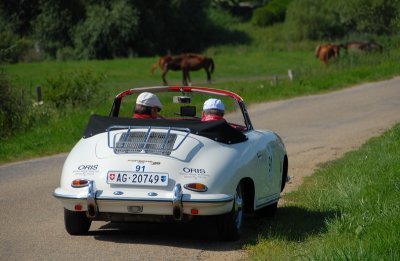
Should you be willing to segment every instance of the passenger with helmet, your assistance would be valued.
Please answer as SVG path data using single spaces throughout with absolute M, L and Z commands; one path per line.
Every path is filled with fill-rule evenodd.
M 221 100 L 213 98 L 209 98 L 211 99 L 206 100 L 203 106 L 202 118 L 201 121 L 223 120 L 224 113 L 225 109 L 223 102 Z
M 144 92 L 137 96 L 137 98 L 134 113 L 134 118 L 143 119 L 150 119 L 163 118 L 162 116 L 158 114 L 161 110 L 162 109 L 162 105 L 159 99 L 155 94 L 148 92 Z

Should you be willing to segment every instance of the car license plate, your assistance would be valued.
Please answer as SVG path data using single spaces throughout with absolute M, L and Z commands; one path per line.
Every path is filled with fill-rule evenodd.
M 109 171 L 107 174 L 107 183 L 110 184 L 132 185 L 151 186 L 168 186 L 168 174 L 162 173 L 163 174 L 157 173 L 149 173 L 126 171 Z

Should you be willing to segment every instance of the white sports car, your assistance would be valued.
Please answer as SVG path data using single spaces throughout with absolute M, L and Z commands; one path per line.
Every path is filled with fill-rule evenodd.
M 200 216 L 215 216 L 221 238 L 225 240 L 237 240 L 241 233 L 244 213 L 258 212 L 271 215 L 275 213 L 280 195 L 285 186 L 288 175 L 288 159 L 284 144 L 279 136 L 270 130 L 254 130 L 242 98 L 236 94 L 225 90 L 206 88 L 181 86 L 171 87 L 130 88 L 116 96 L 109 116 L 92 115 L 83 136 L 70 153 L 65 162 L 62 172 L 60 186 L 54 190 L 54 195 L 63 205 L 66 231 L 73 236 L 88 233 L 92 221 L 131 222 L 184 222 Z M 132 112 L 135 102 L 135 97 L 142 92 L 157 93 L 166 108 L 162 113 L 171 115 L 162 119 L 132 119 Z M 234 110 L 236 105 L 236 112 L 225 115 L 225 120 L 202 122 L 199 117 L 204 100 L 211 97 L 221 99 L 229 110 Z

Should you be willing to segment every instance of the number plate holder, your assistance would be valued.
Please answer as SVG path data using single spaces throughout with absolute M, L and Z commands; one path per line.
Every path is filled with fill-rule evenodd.
M 144 172 L 124 171 L 109 171 L 107 174 L 107 183 L 110 184 L 124 185 L 143 186 L 159 186 L 163 187 L 168 186 L 168 178 L 169 178 L 167 173 L 148 173 Z

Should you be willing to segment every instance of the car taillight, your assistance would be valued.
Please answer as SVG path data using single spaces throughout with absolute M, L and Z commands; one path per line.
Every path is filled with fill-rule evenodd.
M 89 180 L 85 179 L 76 179 L 72 181 L 71 184 L 72 187 L 76 188 L 88 186 L 89 182 Z
M 185 188 L 189 190 L 195 191 L 198 192 L 204 192 L 208 190 L 207 186 L 201 183 L 188 183 L 190 184 L 185 184 L 184 187 Z

